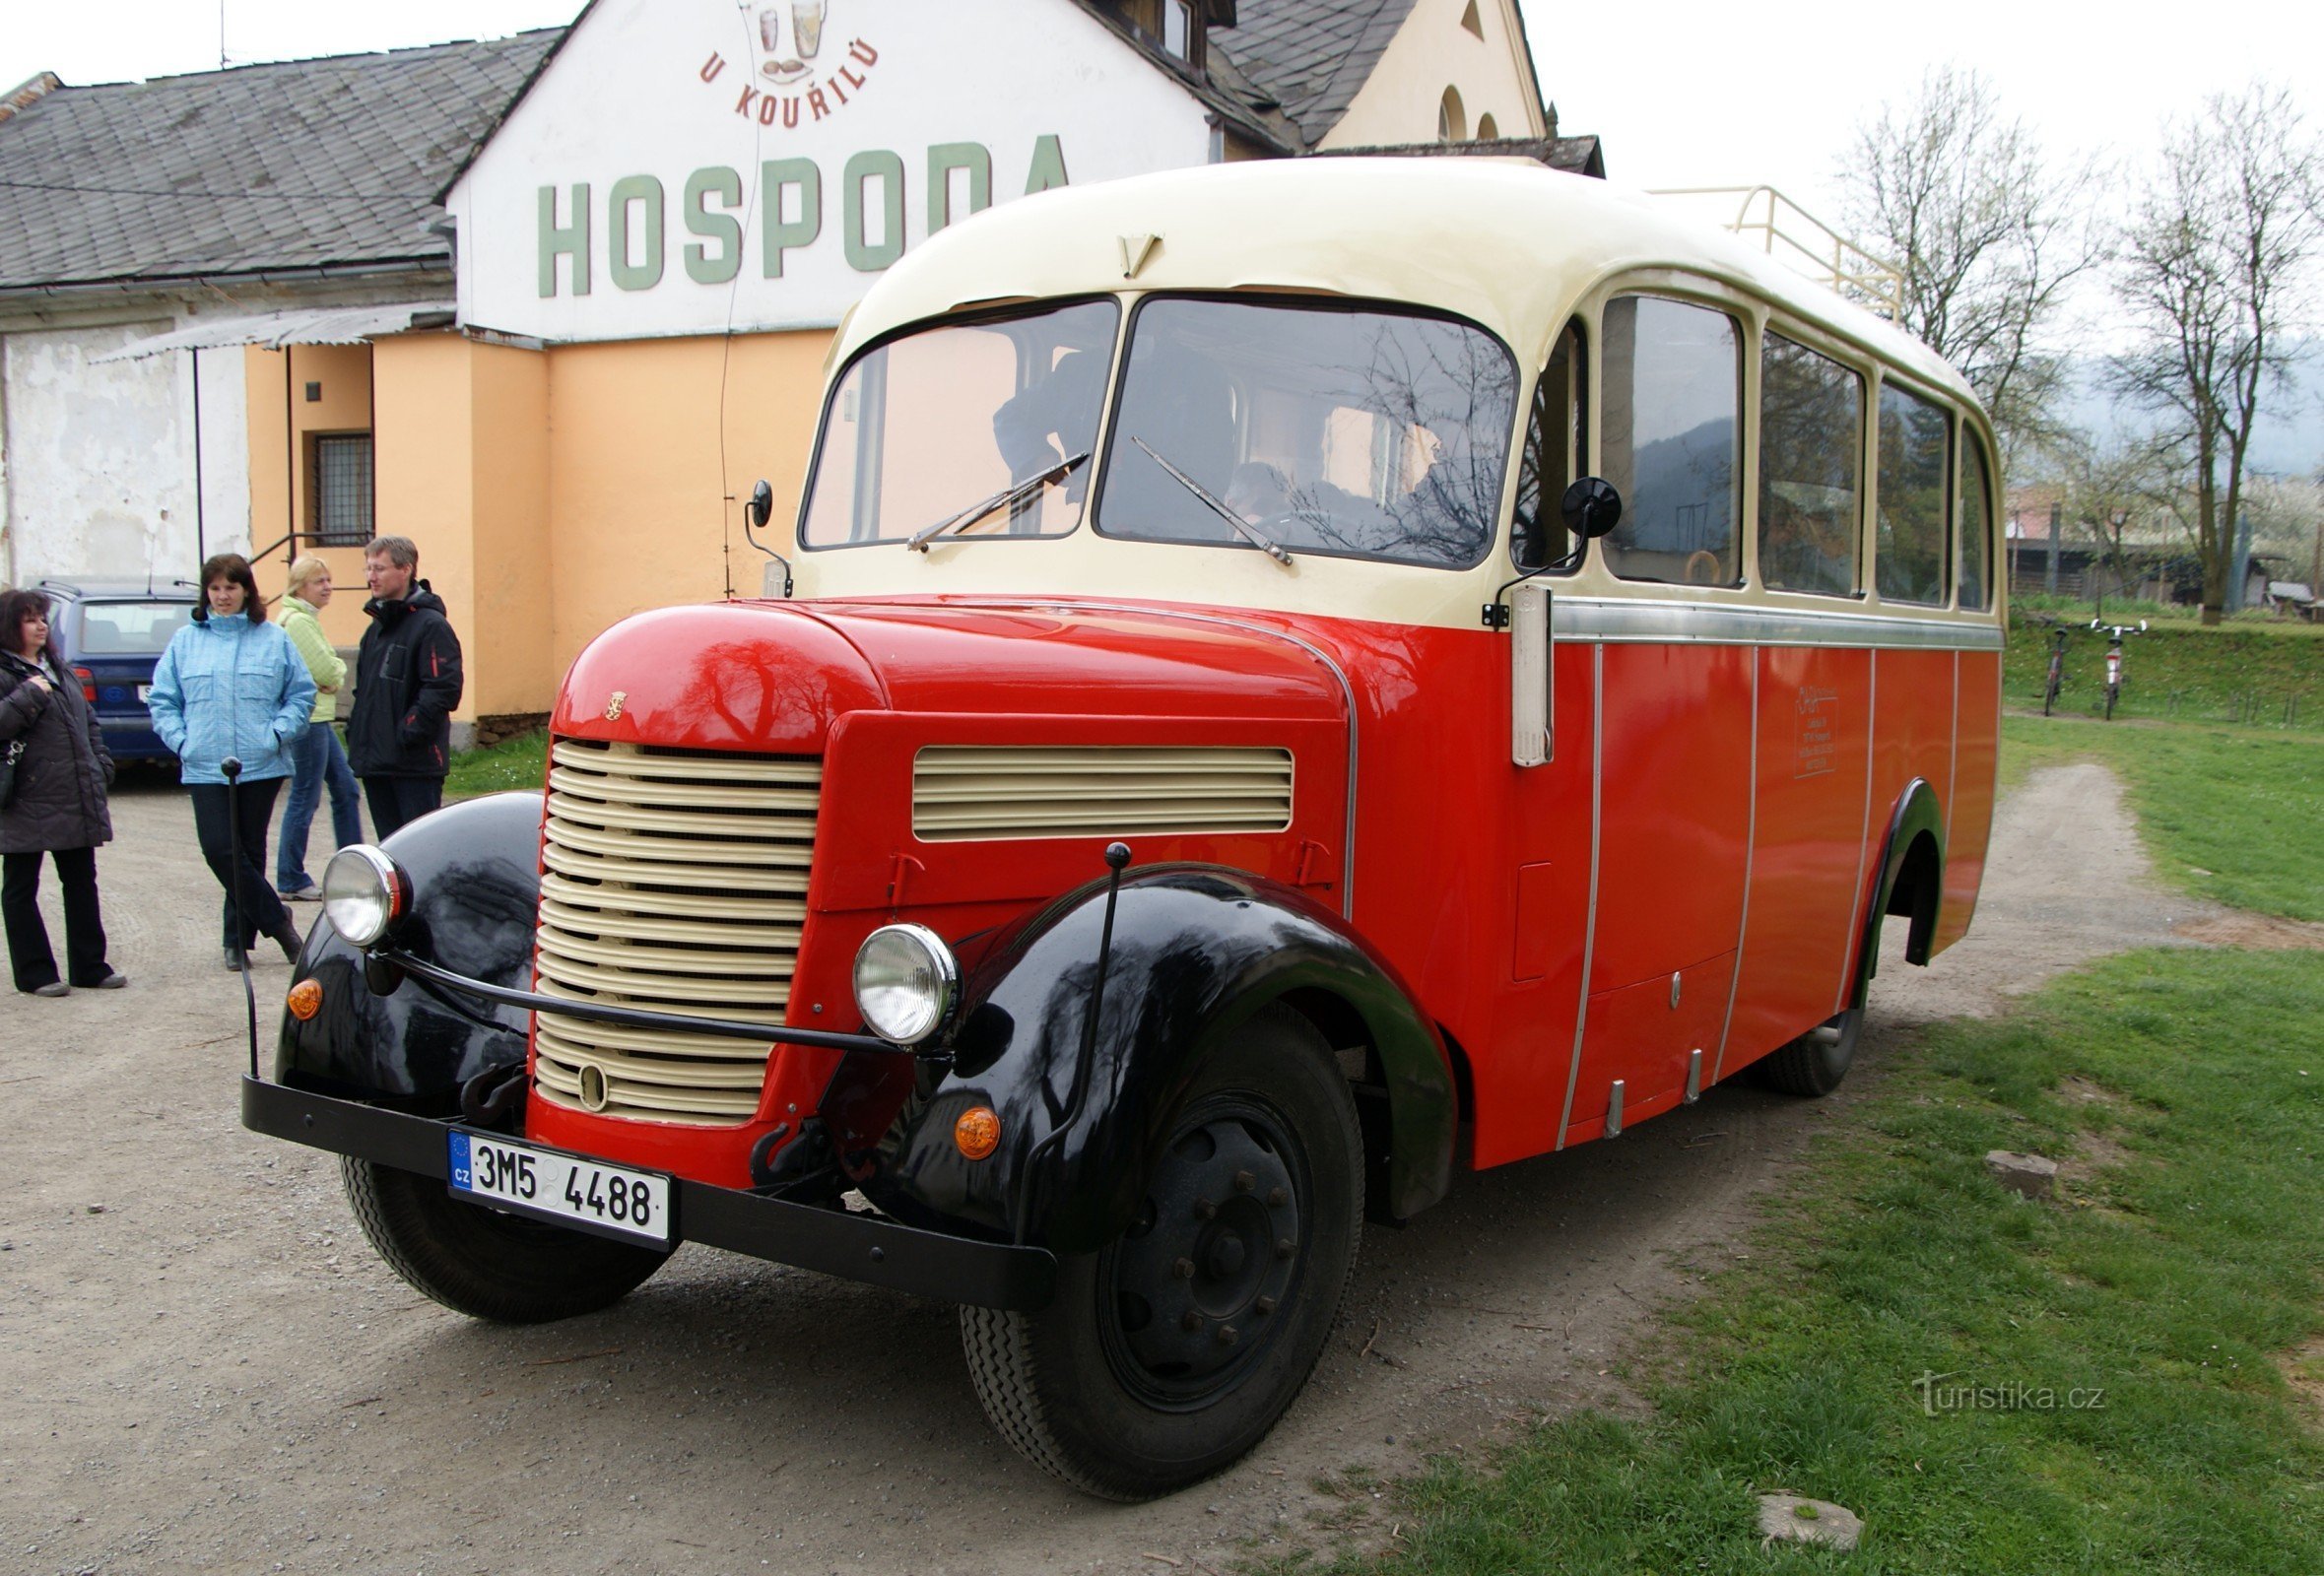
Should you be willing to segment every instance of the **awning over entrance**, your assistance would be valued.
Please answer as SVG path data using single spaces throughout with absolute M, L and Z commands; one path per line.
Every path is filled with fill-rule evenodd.
M 144 358 L 175 351 L 250 346 L 276 350 L 295 345 L 353 345 L 374 337 L 415 330 L 450 327 L 455 319 L 455 304 L 449 300 L 303 309 L 209 319 L 166 333 L 136 341 L 91 360 L 101 362 Z

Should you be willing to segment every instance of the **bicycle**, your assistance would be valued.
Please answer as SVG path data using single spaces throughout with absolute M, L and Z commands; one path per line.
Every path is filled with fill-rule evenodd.
M 2147 623 L 2142 619 L 2136 626 L 2116 624 L 2108 625 L 2093 618 L 2090 625 L 2092 630 L 2104 628 L 2109 636 L 2106 665 L 2104 718 L 2110 721 L 2114 714 L 2120 691 L 2125 637 L 2129 634 L 2147 632 Z
M 2054 629 L 2049 657 L 2042 713 L 2046 717 L 2051 716 L 2062 688 L 2063 659 L 2069 635 L 2068 629 L 2061 625 Z

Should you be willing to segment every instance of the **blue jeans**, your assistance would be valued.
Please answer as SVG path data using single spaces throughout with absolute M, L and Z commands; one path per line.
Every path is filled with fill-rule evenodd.
M 331 723 L 315 722 L 290 748 L 293 776 L 277 852 L 275 886 L 285 894 L 314 885 L 304 869 L 308 835 L 324 788 L 328 786 L 336 847 L 363 841 L 357 783 Z

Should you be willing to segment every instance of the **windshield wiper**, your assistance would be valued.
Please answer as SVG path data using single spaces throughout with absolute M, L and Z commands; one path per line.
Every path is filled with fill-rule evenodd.
M 1133 435 L 1132 441 L 1201 502 L 1225 520 L 1236 531 L 1279 563 L 1288 566 L 1294 562 L 1291 555 L 1193 480 L 1142 439 Z
M 964 510 L 916 533 L 905 542 L 907 549 L 925 553 L 931 541 L 950 532 L 963 529 L 1004 507 L 1014 507 L 1018 502 L 1035 495 L 1043 487 L 1062 480 L 1091 457 L 1091 451 L 1082 451 L 1037 474 L 1021 481 Z

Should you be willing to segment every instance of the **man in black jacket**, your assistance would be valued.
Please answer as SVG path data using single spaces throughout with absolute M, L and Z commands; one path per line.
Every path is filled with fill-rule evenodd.
M 371 595 L 364 610 L 372 620 L 359 647 L 354 702 L 348 724 L 348 756 L 364 786 L 376 836 L 383 839 L 407 822 L 439 807 L 448 764 L 449 719 L 464 690 L 460 647 L 441 601 L 417 574 L 416 544 L 401 536 L 380 536 L 365 547 L 365 576 Z

